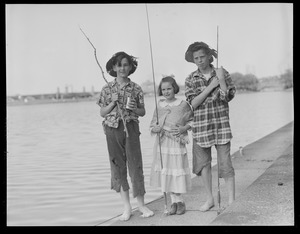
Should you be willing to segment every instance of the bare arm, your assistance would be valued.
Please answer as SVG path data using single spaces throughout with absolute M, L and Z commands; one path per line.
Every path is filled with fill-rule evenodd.
M 191 130 L 191 126 L 188 124 L 186 124 L 186 125 L 180 128 L 179 127 L 179 132 L 182 133 L 183 133 L 189 130 L 190 128 Z
M 235 88 L 234 84 L 230 75 L 222 66 L 220 69 L 216 69 L 217 76 L 219 80 L 220 86 L 220 99 L 227 102 L 231 101 L 234 98 L 236 89 Z
M 203 103 L 206 98 L 210 93 L 213 89 L 219 85 L 219 82 L 217 78 L 215 77 L 214 77 L 210 84 L 197 96 L 192 100 L 191 104 L 193 108 L 194 109 L 195 109 L 200 105 Z
M 143 104 L 139 104 L 136 108 L 132 110 L 133 112 L 139 116 L 141 116 L 141 117 L 145 115 L 146 113 L 145 109 Z
M 221 68 L 216 69 L 216 73 L 219 80 L 221 90 L 222 89 L 225 93 L 227 90 L 227 85 L 225 81 L 225 76 L 223 67 L 221 65 Z
M 171 131 L 174 136 L 179 136 L 184 133 L 188 131 L 190 128 L 191 130 L 191 126 L 188 124 L 184 125 L 186 126 L 182 126 L 176 125 L 176 126 L 171 128 Z
M 108 114 L 115 108 L 116 104 L 116 102 L 111 102 L 110 104 L 106 106 L 101 108 L 100 111 L 101 118 L 102 117 L 104 117 Z
M 101 106 L 100 113 L 101 117 L 105 117 L 108 114 L 114 109 L 117 104 L 118 98 L 118 94 L 116 93 L 112 93 L 112 101 L 113 102 L 109 103 L 109 105 L 102 107 Z

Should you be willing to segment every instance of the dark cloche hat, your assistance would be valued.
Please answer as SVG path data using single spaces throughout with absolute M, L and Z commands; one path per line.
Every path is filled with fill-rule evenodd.
M 203 48 L 208 50 L 209 51 L 211 55 L 213 55 L 210 60 L 210 64 L 211 63 L 213 62 L 213 56 L 214 57 L 217 58 L 217 51 L 209 47 L 206 43 L 202 42 L 195 42 L 189 46 L 185 54 L 185 60 L 189 62 L 194 63 L 193 56 L 193 52 L 197 51 Z
M 132 67 L 128 75 L 129 75 L 135 72 L 136 69 L 138 64 L 136 60 L 136 57 L 129 55 L 127 53 L 120 51 L 122 52 L 118 52 L 113 55 L 106 64 L 106 69 L 109 74 L 114 77 L 117 77 L 117 73 L 113 70 L 114 65 L 115 65 L 119 62 L 124 58 L 127 58 L 129 63 Z

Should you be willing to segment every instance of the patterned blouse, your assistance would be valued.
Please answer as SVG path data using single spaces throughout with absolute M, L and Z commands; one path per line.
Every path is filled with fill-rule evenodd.
M 110 113 L 106 115 L 104 119 L 103 124 L 114 128 L 118 128 L 121 117 L 120 111 L 122 111 L 125 121 L 128 122 L 133 120 L 139 123 L 138 119 L 138 115 L 131 111 L 129 111 L 125 108 L 128 97 L 134 98 L 137 104 L 141 104 L 144 105 L 144 95 L 141 87 L 137 84 L 129 79 L 129 82 L 122 87 L 117 83 L 116 79 L 113 80 L 115 81 L 109 82 L 109 87 L 107 84 L 101 89 L 99 100 L 98 98 L 97 104 L 101 107 L 105 107 L 111 103 L 111 92 L 118 92 L 119 96 L 118 98 L 120 109 L 119 111 L 117 105 L 114 108 Z
M 229 107 L 228 102 L 233 99 L 236 91 L 235 87 L 229 73 L 225 69 L 225 81 L 227 85 L 227 91 L 225 92 L 218 86 L 209 94 L 202 104 L 199 105 L 194 111 L 194 118 L 192 130 L 193 134 L 193 140 L 194 138 L 199 146 L 203 147 L 210 147 L 217 144 L 225 144 L 231 140 L 232 136 L 229 120 Z M 204 90 L 208 86 L 212 79 L 212 78 L 216 76 L 216 72 L 213 66 L 211 65 L 213 69 L 211 78 L 206 80 L 203 74 L 199 70 L 199 69 L 193 72 L 186 78 L 185 83 L 185 92 L 186 100 L 191 104 L 192 100 Z
M 186 132 L 178 136 L 174 136 L 171 132 L 171 128 L 178 126 L 183 126 L 188 125 L 192 126 L 193 117 L 193 113 L 191 108 L 189 104 L 185 100 L 177 99 L 173 102 L 169 103 L 163 99 L 158 101 L 158 123 L 163 129 L 160 134 L 162 142 L 166 136 L 174 140 L 183 144 L 189 144 L 188 133 Z M 150 131 L 157 123 L 157 115 L 155 109 L 153 115 L 150 125 Z M 152 135 L 156 135 L 153 132 Z

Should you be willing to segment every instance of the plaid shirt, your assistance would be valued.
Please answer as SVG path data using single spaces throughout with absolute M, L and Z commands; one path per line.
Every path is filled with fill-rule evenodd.
M 231 130 L 229 122 L 229 107 L 228 102 L 233 99 L 236 91 L 229 73 L 225 69 L 225 81 L 227 85 L 227 90 L 225 93 L 218 85 L 207 97 L 194 111 L 194 119 L 193 123 L 192 132 L 193 137 L 201 147 L 210 147 L 217 144 L 225 144 L 231 140 L 232 136 Z M 211 78 L 207 81 L 202 73 L 198 70 L 193 72 L 186 78 L 185 83 L 185 93 L 186 99 L 191 105 L 191 101 L 205 89 L 209 84 L 214 76 L 217 76 L 213 66 L 211 65 L 213 69 Z
M 121 117 L 120 111 L 122 111 L 125 121 L 128 122 L 133 120 L 139 123 L 138 118 L 139 116 L 131 111 L 129 111 L 125 108 L 128 97 L 134 98 L 137 104 L 144 104 L 144 97 L 142 89 L 138 84 L 129 80 L 129 82 L 121 88 L 116 80 L 109 82 L 109 86 L 105 85 L 100 92 L 100 96 L 97 103 L 100 107 L 105 107 L 111 103 L 111 92 L 118 92 L 118 100 L 120 108 L 119 111 L 116 105 L 110 113 L 106 115 L 103 124 L 114 128 L 118 128 Z

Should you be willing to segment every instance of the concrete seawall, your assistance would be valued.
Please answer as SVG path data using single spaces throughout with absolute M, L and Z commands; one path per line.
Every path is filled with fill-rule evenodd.
M 227 190 L 223 179 L 220 179 L 221 203 L 221 207 L 225 210 L 217 217 L 218 204 L 217 203 L 217 168 L 215 165 L 212 169 L 213 192 L 215 200 L 215 206 L 210 211 L 204 212 L 199 211 L 200 206 L 204 203 L 206 199 L 203 185 L 198 177 L 192 178 L 192 190 L 184 195 L 187 210 L 185 214 L 181 215 L 163 216 L 164 202 L 163 196 L 147 204 L 150 209 L 154 211 L 155 215 L 148 218 L 141 218 L 139 210 L 134 210 L 130 220 L 124 222 L 118 220 L 119 216 L 97 225 L 102 226 L 148 226 L 187 225 L 288 225 L 294 225 L 294 199 L 293 195 L 294 191 L 293 174 L 293 143 L 294 123 L 293 121 L 272 133 L 244 147 L 242 153 L 236 151 L 232 156 L 232 161 L 235 169 L 236 199 L 230 206 L 227 205 L 228 197 Z M 168 195 L 168 209 L 170 209 L 171 201 Z
M 280 157 L 276 159 L 274 163 L 237 198 L 233 204 L 229 207 L 212 222 L 211 225 L 294 225 L 294 205 L 293 160 L 293 145 L 290 145 Z

